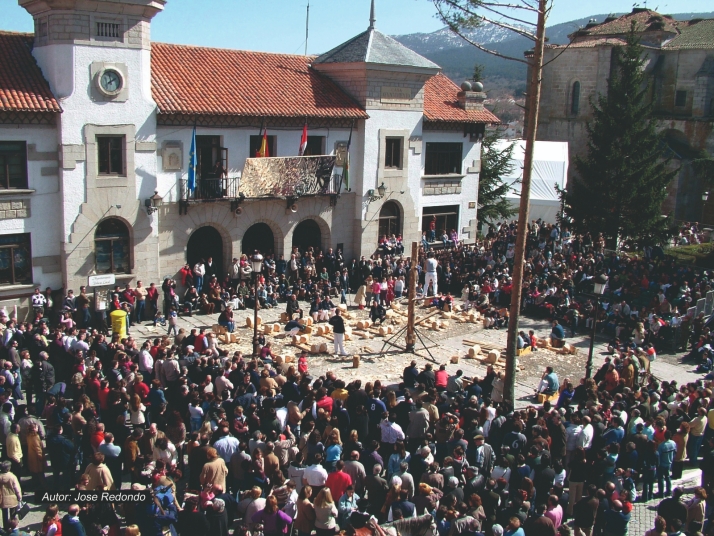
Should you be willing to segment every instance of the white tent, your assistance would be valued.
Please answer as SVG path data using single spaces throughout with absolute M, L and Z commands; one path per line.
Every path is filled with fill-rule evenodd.
M 536 141 L 535 145 L 529 209 L 529 221 L 541 219 L 547 222 L 555 222 L 561 207 L 555 186 L 565 190 L 567 179 L 567 174 L 569 161 L 568 154 L 568 142 Z M 516 143 L 512 157 L 513 170 L 510 177 L 504 177 L 505 181 L 514 185 L 507 198 L 517 211 L 520 203 L 521 184 L 514 181 L 522 179 L 525 147 L 525 140 L 500 140 L 496 146 L 497 150 L 502 150 L 512 143 Z

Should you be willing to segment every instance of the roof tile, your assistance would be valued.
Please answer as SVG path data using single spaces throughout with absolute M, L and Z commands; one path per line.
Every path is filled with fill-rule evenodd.
M 0 111 L 60 112 L 62 111 L 40 69 L 31 53 L 33 38 L 32 34 L 8 32 L 0 32 Z
M 367 118 L 366 112 L 332 81 L 309 67 L 310 57 L 282 54 L 152 43 L 152 93 L 161 113 L 278 117 Z
M 500 123 L 499 119 L 493 113 L 486 109 L 480 111 L 463 109 L 458 102 L 458 94 L 460 89 L 456 84 L 443 74 L 439 73 L 428 80 L 425 85 L 424 98 L 424 116 L 427 121 L 433 121 L 467 123 Z

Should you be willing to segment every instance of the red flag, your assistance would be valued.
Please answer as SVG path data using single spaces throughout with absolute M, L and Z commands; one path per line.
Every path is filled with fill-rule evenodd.
M 308 130 L 307 123 L 305 123 L 303 129 L 299 150 L 299 156 L 303 156 L 305 152 L 307 146 L 308 136 L 307 134 Z
M 267 126 L 264 132 L 263 137 L 260 148 L 256 153 L 256 157 L 269 157 L 268 137 L 267 134 Z

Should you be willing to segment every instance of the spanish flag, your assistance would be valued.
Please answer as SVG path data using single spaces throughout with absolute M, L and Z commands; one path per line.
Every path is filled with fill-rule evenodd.
M 268 137 L 267 132 L 267 128 L 266 126 L 263 136 L 260 148 L 256 153 L 256 157 L 269 157 Z

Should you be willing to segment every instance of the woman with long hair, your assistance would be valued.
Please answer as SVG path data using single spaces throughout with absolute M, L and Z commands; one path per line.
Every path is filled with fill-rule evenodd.
M 342 444 L 340 436 L 340 432 L 338 428 L 333 428 L 326 442 L 325 457 L 325 467 L 328 472 L 334 472 L 336 463 L 341 459 L 343 450 Z
M 130 413 L 130 422 L 133 427 L 142 428 L 142 430 L 145 426 L 145 415 L 146 407 L 141 403 L 141 398 L 137 393 L 131 396 L 129 407 Z
M 317 536 L 332 536 L 336 533 L 337 525 L 337 519 L 338 511 L 334 502 L 329 488 L 323 488 L 318 494 L 314 501 L 315 519 L 315 527 Z
M 587 459 L 586 452 L 583 447 L 577 447 L 573 454 L 568 466 L 569 494 L 569 503 L 567 509 L 568 518 L 573 516 L 573 508 L 583 495 L 584 488 L 591 465 Z
M 297 514 L 295 519 L 294 526 L 297 532 L 297 536 L 310 536 L 311 533 L 315 524 L 316 515 L 313 503 L 309 500 L 312 494 L 312 489 L 308 484 L 300 490 L 297 503 Z
M 276 497 L 271 495 L 266 498 L 266 503 L 264 508 L 252 515 L 251 521 L 255 523 L 262 523 L 264 528 L 263 531 L 265 536 L 280 536 L 287 534 L 288 528 L 292 521 L 290 517 L 279 509 Z
M 54 536 L 57 534 L 62 535 L 61 520 L 59 513 L 59 508 L 57 504 L 52 504 L 47 507 L 40 531 L 41 536 Z

